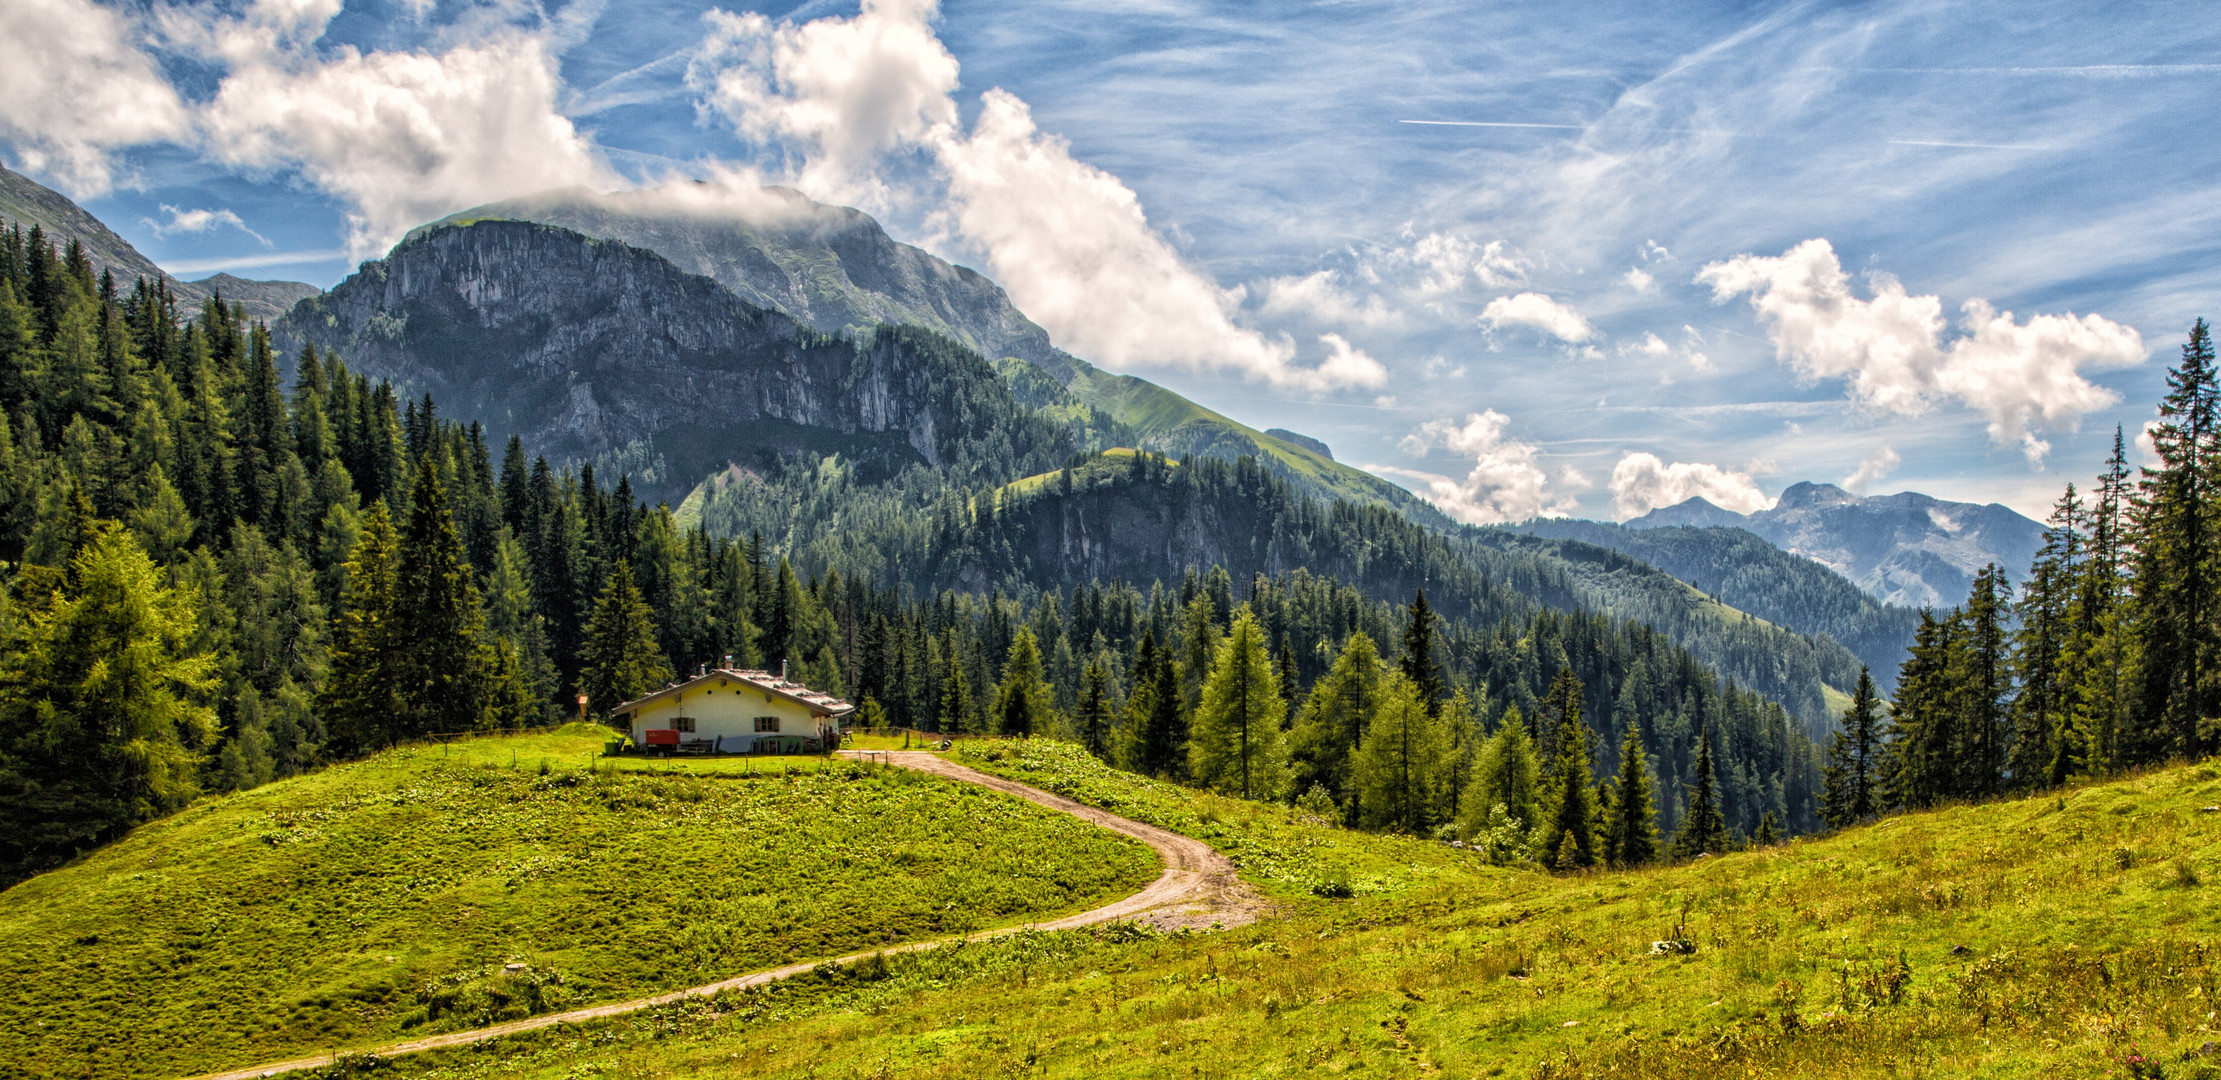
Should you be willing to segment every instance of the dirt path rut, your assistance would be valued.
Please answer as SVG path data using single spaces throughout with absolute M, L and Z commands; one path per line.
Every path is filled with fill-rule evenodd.
M 971 769 L 924 751 L 843 752 L 843 756 L 903 767 L 1009 794 L 1139 840 L 1156 851 L 1166 866 L 1156 881 L 1141 891 L 1113 903 L 1054 920 L 896 945 L 829 959 L 797 963 L 651 996 L 539 1016 L 502 1024 L 348 1051 L 386 1058 L 461 1046 L 558 1025 L 580 1023 L 766 984 L 804 974 L 822 966 L 853 963 L 870 957 L 921 951 L 960 942 L 983 940 L 1029 930 L 1062 930 L 1120 921 L 1142 922 L 1162 929 L 1228 927 L 1254 922 L 1261 910 L 1260 901 L 1238 879 L 1230 861 L 1201 841 L 1129 819 L 1020 783 Z M 205 1075 L 194 1080 L 246 1080 L 332 1065 L 337 1055 L 325 1054 Z

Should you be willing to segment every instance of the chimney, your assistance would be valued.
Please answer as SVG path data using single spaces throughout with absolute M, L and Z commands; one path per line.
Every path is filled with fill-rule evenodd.
M 780 673 L 780 680 L 785 681 L 787 677 L 787 661 L 782 658 Z

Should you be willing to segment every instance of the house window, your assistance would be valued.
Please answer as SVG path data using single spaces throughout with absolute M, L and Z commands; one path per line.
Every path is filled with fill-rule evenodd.
M 754 719 L 754 732 L 759 733 L 778 733 L 780 729 L 778 716 L 759 716 Z
M 672 730 L 684 733 L 694 733 L 696 729 L 696 722 L 694 717 L 676 717 L 671 722 Z

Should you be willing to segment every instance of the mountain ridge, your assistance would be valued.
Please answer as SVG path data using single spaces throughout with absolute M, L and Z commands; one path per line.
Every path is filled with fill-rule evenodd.
M 120 288 L 126 290 L 135 278 L 167 281 L 183 307 L 196 307 L 210 296 L 219 295 L 228 303 L 237 302 L 250 316 L 270 320 L 282 316 L 299 300 L 322 291 L 310 284 L 286 281 L 253 281 L 222 272 L 198 281 L 184 281 L 163 270 L 112 229 L 64 195 L 0 165 L 0 222 L 40 227 L 47 236 L 62 244 L 74 239 L 82 245 L 96 270 L 113 271 Z
M 2001 504 L 1957 503 L 1910 491 L 1881 496 L 1859 496 L 1830 483 L 1800 482 L 1785 489 L 1774 507 L 1743 515 L 1697 497 L 1653 511 L 1624 523 L 1629 530 L 1674 527 L 1744 529 L 1789 552 L 1811 558 L 1848 579 L 1879 601 L 1905 607 L 1948 607 L 1963 601 L 1978 570 L 1994 561 L 2016 585 L 2023 578 L 2042 540 L 2042 525 Z

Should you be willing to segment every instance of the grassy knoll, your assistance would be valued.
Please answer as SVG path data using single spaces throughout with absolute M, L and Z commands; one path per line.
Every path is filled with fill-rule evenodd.
M 868 965 L 751 992 L 377 1067 L 377 1076 L 1006 1076 L 1094 1077 L 1351 1075 L 1572 1077 L 1919 1076 L 2220 1076 L 2221 921 L 2211 880 L 2221 872 L 2221 811 L 2221 769 L 2209 762 L 2032 799 L 1905 816 L 1838 835 L 1656 870 L 1559 878 L 1439 865 L 1406 856 L 1408 844 L 1341 834 L 1324 859 L 1380 872 L 1375 888 L 1333 900 L 1274 885 L 1268 863 L 1249 866 L 1281 899 L 1279 915 L 1232 932 L 1164 937 L 1109 931 L 1030 936 Z M 1310 828 L 1269 807 L 1230 810 L 1223 801 L 1061 764 L 1030 752 L 983 766 L 1081 789 L 1139 816 L 1158 812 L 1237 854 L 1254 842 L 1292 843 Z M 1692 952 L 1653 952 L 1666 939 L 1688 942 Z
M 195 806 L 67 867 L 0 892 L 0 1075 L 176 1075 L 456 1028 L 705 982 L 778 963 L 1080 909 L 1139 888 L 1157 875 L 1157 860 L 1144 846 L 1018 800 L 912 773 L 816 759 L 597 762 L 604 731 L 577 725 L 562 732 L 403 749 Z

